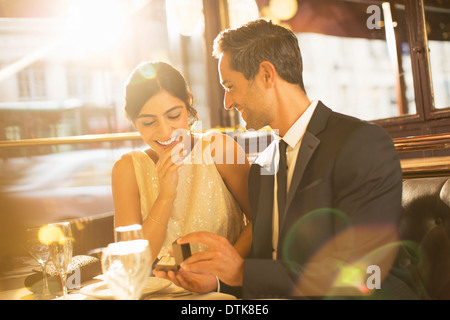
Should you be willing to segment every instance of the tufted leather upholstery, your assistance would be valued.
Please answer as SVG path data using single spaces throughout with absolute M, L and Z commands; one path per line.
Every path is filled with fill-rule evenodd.
M 403 263 L 413 270 L 431 299 L 450 299 L 450 177 L 433 177 L 429 178 L 406 179 L 403 183 L 403 197 L 402 201 L 403 213 L 400 223 L 400 234 L 407 250 Z

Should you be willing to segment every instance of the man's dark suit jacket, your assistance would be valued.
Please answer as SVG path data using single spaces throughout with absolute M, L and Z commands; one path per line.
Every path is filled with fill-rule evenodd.
M 258 157 L 252 165 L 249 180 L 249 197 L 253 218 L 253 243 L 250 257 L 245 259 L 242 298 L 279 298 L 341 296 L 363 298 L 370 296 L 384 299 L 413 298 L 406 283 L 397 276 L 395 263 L 399 240 L 397 232 L 401 211 L 402 173 L 398 156 L 390 137 L 380 126 L 334 112 L 319 101 L 302 141 L 287 198 L 286 211 L 280 214 L 280 223 L 277 260 L 272 259 L 272 216 L 274 185 L 273 157 L 277 150 L 276 138 Z M 373 271 L 374 265 L 379 267 L 378 274 Z M 383 282 L 379 288 L 378 278 Z M 366 287 L 368 280 L 371 291 Z

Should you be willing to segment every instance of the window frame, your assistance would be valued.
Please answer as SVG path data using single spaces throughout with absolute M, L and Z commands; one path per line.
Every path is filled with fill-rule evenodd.
M 433 89 L 431 74 L 430 56 L 426 28 L 425 7 L 424 0 L 406 0 L 404 1 L 408 41 L 410 49 L 412 68 L 416 110 L 416 114 L 402 116 L 376 120 L 372 121 L 384 127 L 393 137 L 404 137 L 410 135 L 420 136 L 425 135 L 441 133 L 440 127 L 450 126 L 450 107 L 440 109 L 436 109 L 434 104 Z M 407 134 L 402 134 L 402 132 L 407 132 Z

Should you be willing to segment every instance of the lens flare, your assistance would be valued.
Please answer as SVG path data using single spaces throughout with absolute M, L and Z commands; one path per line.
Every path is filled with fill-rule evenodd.
M 421 253 L 420 248 L 416 243 L 409 241 L 401 241 L 395 224 L 356 224 L 343 212 L 330 208 L 324 208 L 310 212 L 301 218 L 291 227 L 284 241 L 282 249 L 283 263 L 297 280 L 293 295 L 310 296 L 332 299 L 340 297 L 353 297 L 357 299 L 381 299 L 385 294 L 383 290 L 383 282 L 390 273 L 394 264 L 408 251 L 414 253 L 419 264 L 427 259 Z
M 146 79 L 152 79 L 156 77 L 156 70 L 153 66 L 149 65 L 145 65 L 141 67 L 139 71 L 143 78 L 144 77 Z
M 419 245 L 411 241 L 395 241 L 378 247 L 355 262 L 342 266 L 339 270 L 339 272 L 328 295 L 331 296 L 336 296 L 341 288 L 353 288 L 353 295 L 360 296 L 370 299 L 373 293 L 382 288 L 382 283 L 391 270 L 399 250 L 414 251 L 416 255 L 421 255 Z M 379 294 L 376 299 L 391 299 L 385 294 Z
M 286 265 L 290 268 L 291 272 L 296 272 L 297 266 L 291 262 L 294 261 L 302 261 L 308 254 L 312 254 L 319 249 L 318 247 L 313 248 L 309 247 L 311 243 L 324 245 L 332 239 L 327 238 L 319 239 L 323 233 L 317 230 L 329 227 L 334 229 L 337 225 L 339 229 L 344 229 L 349 226 L 350 221 L 347 215 L 341 211 L 331 208 L 322 208 L 310 212 L 302 217 L 292 226 L 287 234 L 283 245 L 282 252 L 283 259 Z M 330 221 L 333 221 L 333 225 L 330 225 Z

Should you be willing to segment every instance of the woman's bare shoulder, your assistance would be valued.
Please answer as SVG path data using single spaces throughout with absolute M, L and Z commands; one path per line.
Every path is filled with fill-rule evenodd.
M 124 154 L 115 162 L 112 170 L 113 174 L 119 174 L 125 171 L 127 172 L 131 169 L 133 168 L 133 162 L 131 153 L 128 153 Z

